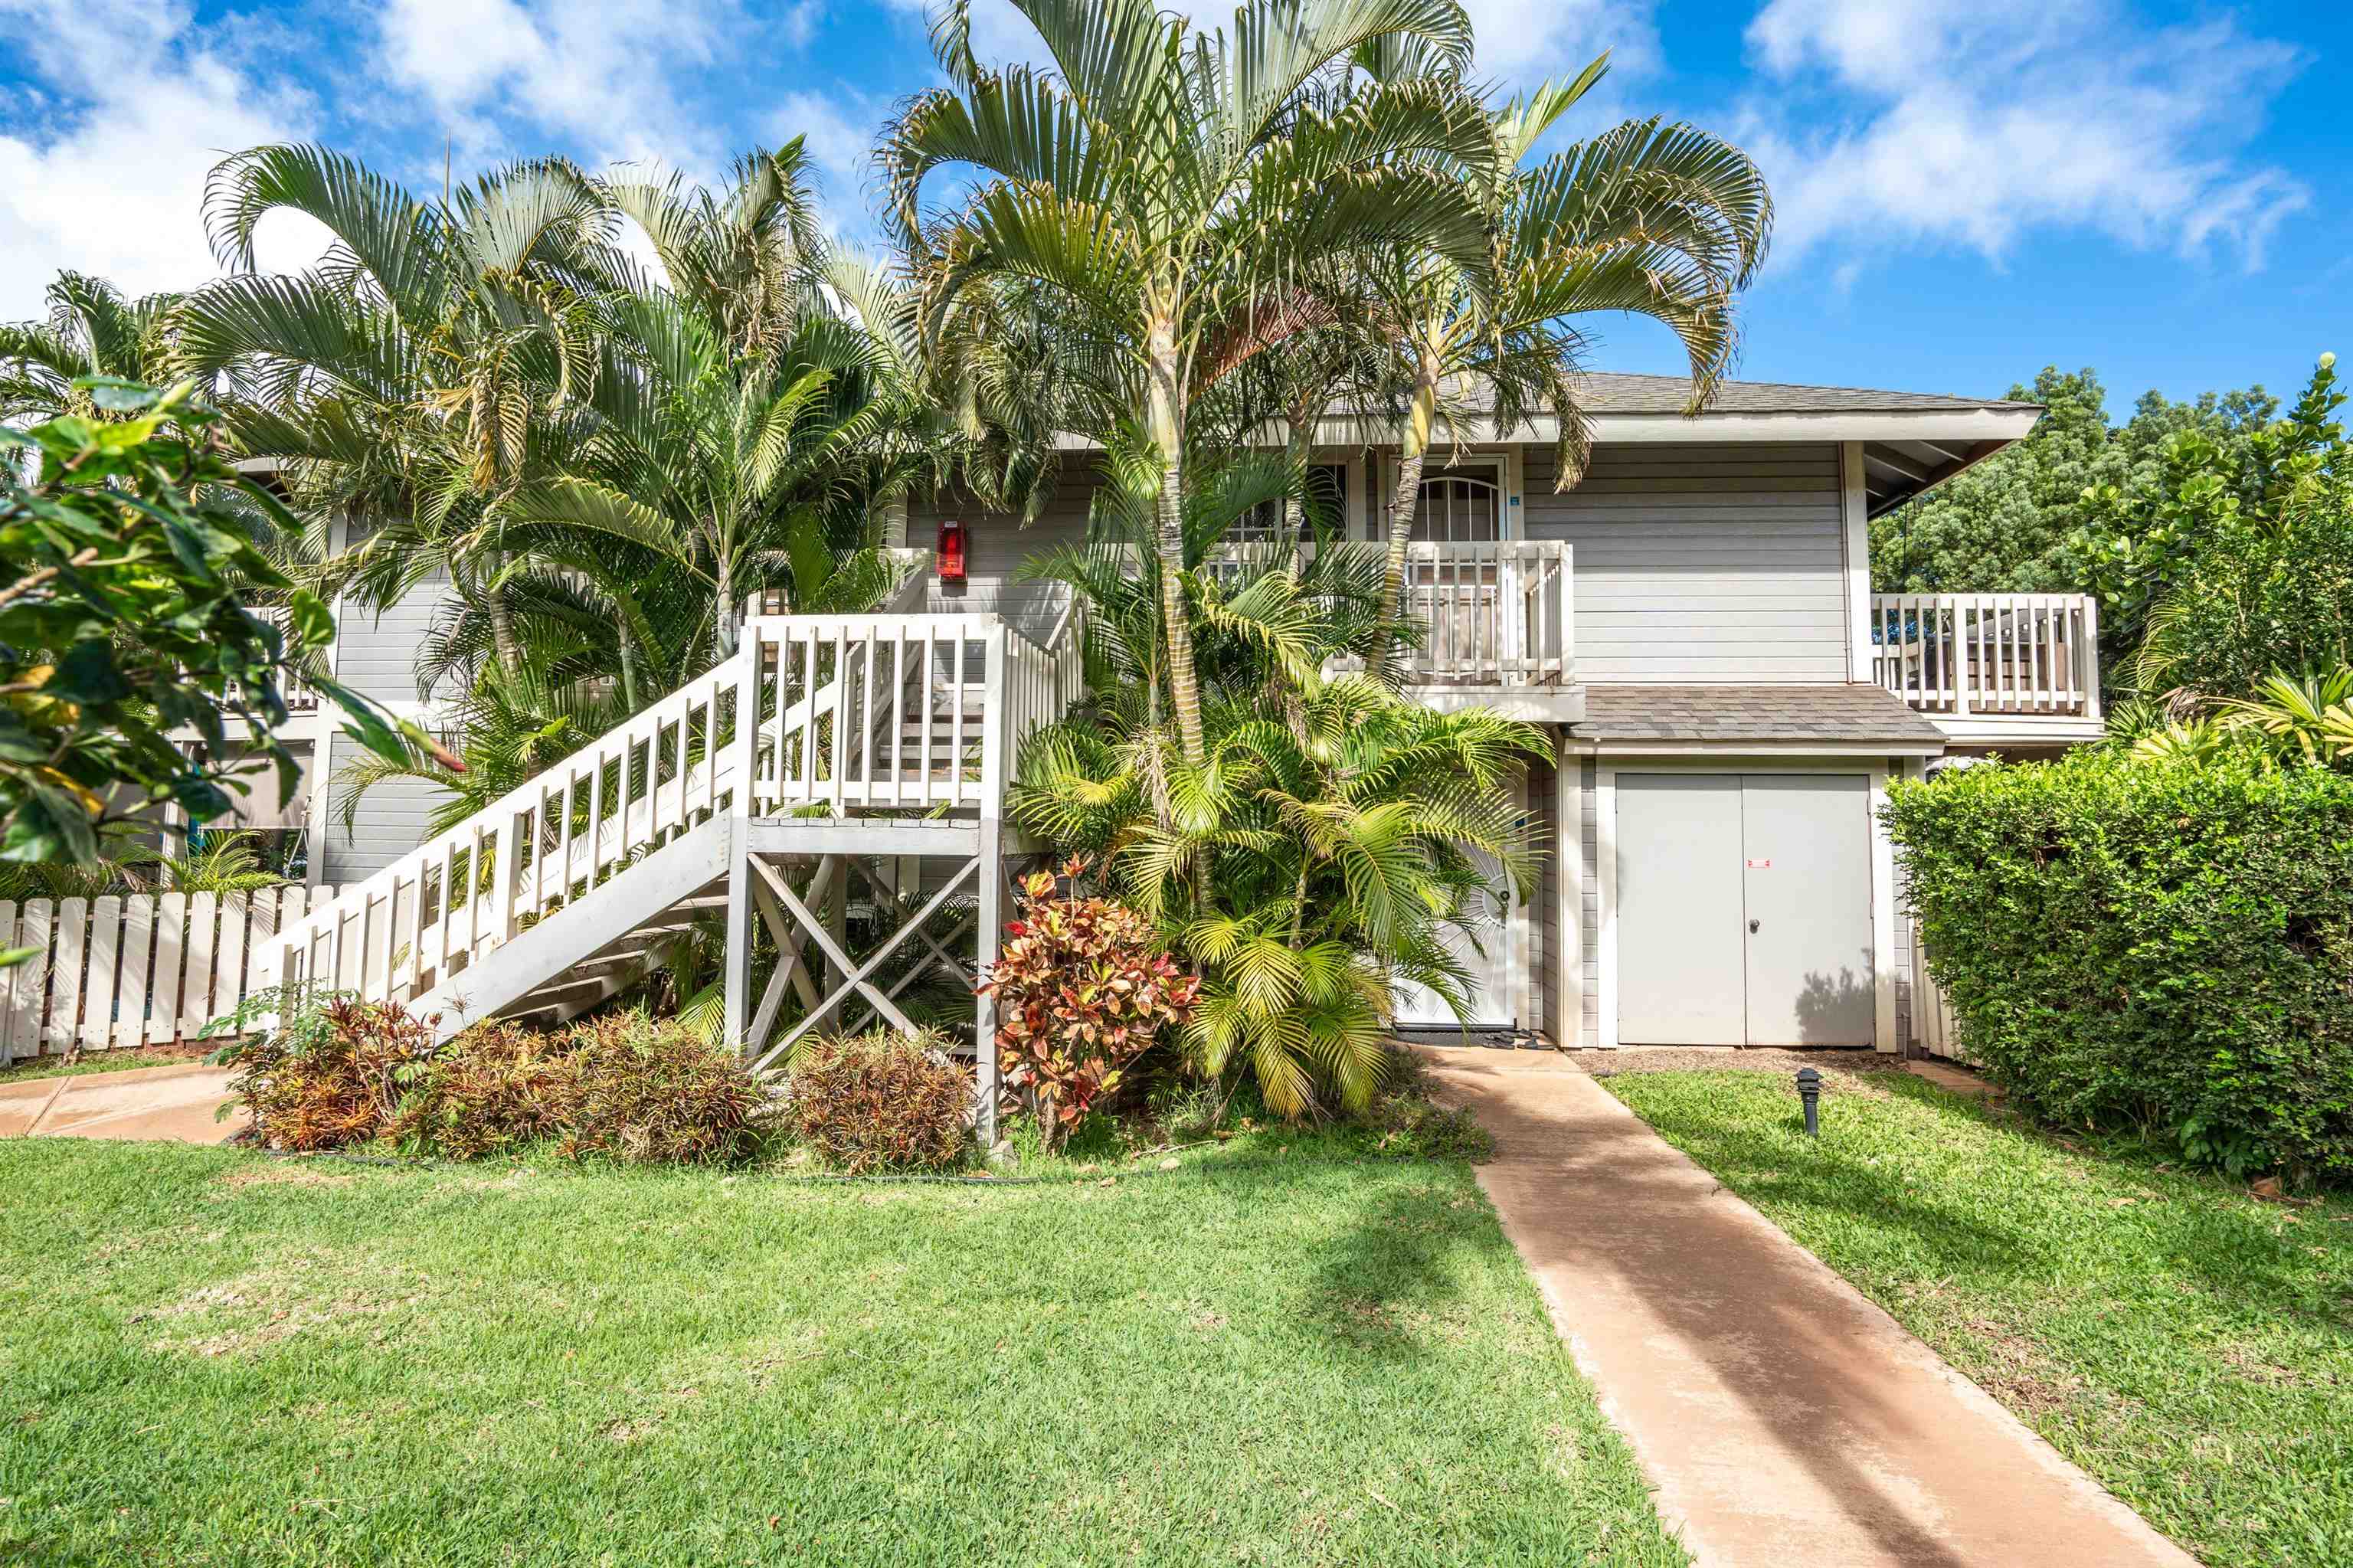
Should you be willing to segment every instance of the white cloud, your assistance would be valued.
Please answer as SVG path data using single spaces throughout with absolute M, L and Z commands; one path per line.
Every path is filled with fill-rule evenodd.
M 1572 75 L 1606 49 L 1613 51 L 1613 69 L 1621 72 L 1643 72 L 1656 66 L 1660 48 L 1651 18 L 1653 0 L 1465 0 L 1476 39 L 1475 69 L 1483 77 L 1509 85 L 1528 84 L 1550 76 Z M 971 8 L 974 53 L 987 63 L 1045 58 L 1035 30 L 1008 0 L 976 0 Z M 1230 28 L 1235 0 L 1160 0 L 1163 8 L 1186 14 L 1200 25 Z M 929 0 L 885 0 L 885 5 L 921 24 Z
M 513 0 L 388 0 L 377 20 L 387 70 L 396 81 L 418 90 L 451 125 L 460 156 L 470 163 L 508 154 L 506 128 L 518 125 L 570 138 L 600 162 L 659 157 L 690 166 L 713 163 L 724 150 L 705 115 L 681 94 L 678 73 L 710 65 L 725 48 L 744 48 L 752 26 L 733 5 L 656 0 L 560 0 L 527 5 Z
M 2250 162 L 2245 151 L 2267 105 L 2303 63 L 2292 46 L 2248 35 L 2229 19 L 2165 28 L 2144 26 L 2113 0 L 1770 0 L 1747 31 L 1752 57 L 1777 86 L 1747 105 L 1744 136 L 1773 181 L 1780 219 L 1777 244 L 1785 257 L 1822 246 L 1961 245 L 2000 262 L 2029 230 L 2056 227 L 2086 228 L 2137 247 L 2168 246 L 2190 255 L 2225 246 L 2254 269 L 2277 225 L 2309 203 L 2306 187 L 2281 170 Z
M 804 137 L 807 154 L 825 177 L 829 200 L 854 199 L 871 172 L 871 155 L 884 113 L 856 95 L 832 96 L 796 90 L 780 97 L 765 121 L 766 137 L 773 145 L 797 135 Z
M 201 228 L 200 199 L 210 167 L 229 152 L 308 133 L 317 111 L 307 96 L 255 79 L 190 37 L 193 15 L 187 6 L 119 0 L 0 0 L 0 28 L 28 41 L 17 61 L 42 86 L 41 116 L 25 116 L 0 136 L 0 321 L 41 314 L 41 292 L 58 270 L 69 269 L 104 275 L 132 294 L 192 288 L 218 274 Z M 307 219 L 280 214 L 266 221 L 259 238 L 263 266 L 302 266 L 323 249 L 323 232 Z

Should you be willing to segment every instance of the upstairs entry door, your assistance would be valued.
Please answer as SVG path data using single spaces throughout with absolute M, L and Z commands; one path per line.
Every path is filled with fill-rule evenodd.
M 1619 1041 L 1624 1044 L 1784 1045 L 1871 1045 L 1874 1031 L 1869 792 L 1867 776 L 1794 774 L 1620 774 L 1617 776 L 1617 919 Z

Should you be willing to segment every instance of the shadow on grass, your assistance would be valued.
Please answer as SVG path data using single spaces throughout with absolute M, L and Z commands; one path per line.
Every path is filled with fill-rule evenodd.
M 2042 1188 L 1996 1202 L 1966 1166 L 1948 1168 L 1930 1185 L 1915 1185 L 1901 1164 L 1877 1165 L 1867 1153 L 1840 1146 L 1841 1108 L 1833 1093 L 1823 1097 L 1821 1144 L 1809 1145 L 1799 1109 L 1767 1119 L 1681 1104 L 1641 1106 L 1646 1118 L 1718 1175 L 1733 1179 L 1761 1202 L 1854 1219 L 1872 1231 L 1901 1235 L 1922 1248 L 1931 1273 L 1968 1275 L 1991 1285 L 2047 1283 L 2068 1270 L 2086 1222 L 2106 1230 L 2112 1214 L 2147 1233 L 2130 1249 L 2166 1259 L 2168 1271 L 2195 1279 L 2205 1288 L 2295 1316 L 2339 1334 L 2353 1335 L 2346 1300 L 2314 1277 L 2314 1244 L 2337 1243 L 2337 1234 L 2296 1220 L 2284 1224 L 2237 1184 L 2208 1173 L 2158 1169 L 2163 1160 L 2145 1151 L 2073 1146 L 2049 1129 L 1915 1078 L 1893 1075 L 1874 1086 L 1879 1091 L 2032 1146 L 2034 1161 L 2072 1161 L 2105 1189 L 2038 1201 Z M 2010 1151 L 1996 1144 L 1987 1158 L 2000 1160 Z
M 1453 1184 L 1431 1182 L 1388 1189 L 1345 1229 L 1318 1246 L 1311 1316 L 1335 1340 L 1378 1359 L 1409 1359 L 1431 1354 L 1448 1335 L 1450 1319 L 1461 1308 L 1461 1262 L 1481 1250 L 1507 1248 L 1477 1195 Z

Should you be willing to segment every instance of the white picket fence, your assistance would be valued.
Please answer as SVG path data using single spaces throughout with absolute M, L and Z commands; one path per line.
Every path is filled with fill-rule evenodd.
M 64 1054 L 194 1041 L 253 991 L 274 983 L 275 948 L 267 938 L 335 898 L 337 888 L 290 886 L 250 893 L 149 895 L 0 902 L 0 947 L 34 948 L 36 955 L 0 972 L 0 1064 Z

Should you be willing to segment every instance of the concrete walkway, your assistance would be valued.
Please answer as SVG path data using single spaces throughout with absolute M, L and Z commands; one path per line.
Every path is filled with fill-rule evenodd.
M 1654 1133 L 1569 1060 L 1551 1053 L 1427 1050 L 1444 1097 L 1472 1107 L 1497 1139 L 1500 1156 L 1479 1173 L 1509 1235 L 1538 1280 L 1554 1321 L 1654 1484 L 1661 1514 L 1704 1565 L 1895 1564 L 2195 1568 L 2195 1563 L 1835 1274 Z
M 163 1140 L 206 1144 L 222 1143 L 244 1128 L 248 1118 L 242 1109 L 218 1119 L 216 1110 L 229 1100 L 227 1068 L 191 1063 L 147 1068 L 24 1080 L 0 1085 L 0 1137 L 45 1136 Z

